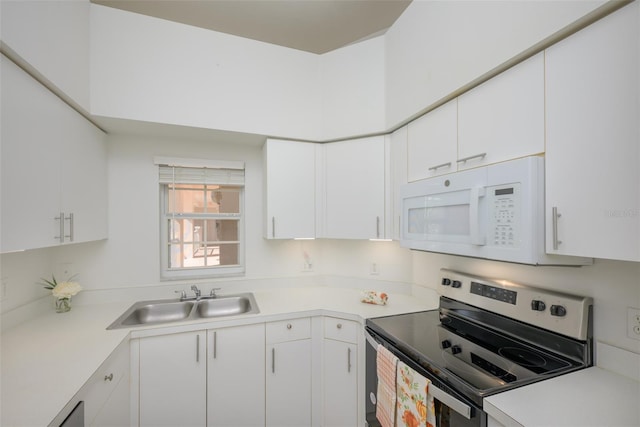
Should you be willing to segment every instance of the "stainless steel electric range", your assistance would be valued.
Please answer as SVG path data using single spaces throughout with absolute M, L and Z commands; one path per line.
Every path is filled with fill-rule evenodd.
M 367 341 L 367 424 L 376 427 L 375 410 L 377 381 L 375 364 L 378 345 L 384 346 L 399 358 L 431 381 L 430 391 L 435 398 L 438 426 L 485 426 L 488 418 L 483 410 L 483 398 L 496 393 L 578 370 L 592 365 L 592 299 L 502 280 L 479 277 L 464 273 L 442 269 L 438 286 L 440 297 L 439 309 L 435 310 L 368 319 L 365 326 Z

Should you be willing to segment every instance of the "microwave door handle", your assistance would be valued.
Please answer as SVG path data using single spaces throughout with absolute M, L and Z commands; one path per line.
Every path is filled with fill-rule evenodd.
M 469 214 L 470 222 L 470 243 L 474 245 L 481 246 L 485 245 L 485 239 L 482 233 L 480 221 L 480 211 L 479 206 L 480 202 L 480 198 L 485 196 L 485 187 L 475 187 L 470 189 L 470 210 Z

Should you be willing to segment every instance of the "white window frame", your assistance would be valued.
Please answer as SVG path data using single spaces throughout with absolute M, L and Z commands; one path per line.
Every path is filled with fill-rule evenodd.
M 184 168 L 230 170 L 236 171 L 241 170 L 244 175 L 244 162 L 215 161 L 196 159 L 186 159 L 164 158 L 156 157 L 154 161 L 158 167 L 160 202 L 159 210 L 160 224 L 160 276 L 162 280 L 198 279 L 239 276 L 245 275 L 245 204 L 244 197 L 245 191 L 244 178 L 240 184 L 237 179 L 232 182 L 216 182 L 215 184 L 238 187 L 240 191 L 238 229 L 238 264 L 230 266 L 191 267 L 177 268 L 169 268 L 169 232 L 166 221 L 171 218 L 171 214 L 167 212 L 170 183 L 166 183 L 166 177 L 160 178 L 162 167 L 166 173 L 167 167 L 176 168 Z M 188 183 L 175 180 L 174 184 Z M 217 218 L 210 219 L 224 219 L 224 214 Z M 214 184 L 212 181 L 206 184 Z

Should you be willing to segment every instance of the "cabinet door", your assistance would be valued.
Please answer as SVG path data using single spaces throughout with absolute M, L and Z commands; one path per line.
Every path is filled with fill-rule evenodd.
M 14 63 L 2 56 L 1 160 L 2 186 L 2 252 L 47 247 L 72 242 L 82 242 L 107 238 L 107 158 L 104 134 L 42 85 L 17 67 Z
M 324 372 L 324 426 L 354 426 L 358 425 L 357 370 L 357 345 L 328 339 L 324 339 L 324 358 L 323 362 Z
M 541 53 L 504 72 L 459 97 L 458 102 L 458 169 L 464 169 L 544 152 L 544 57 Z
M 640 129 L 638 97 L 640 92 L 639 48 L 639 5 L 634 2 L 553 46 L 546 51 L 547 107 L 546 202 L 547 253 L 636 261 L 640 261 L 640 173 Z M 557 238 L 561 243 L 554 245 L 553 221 L 556 221 Z M 554 218 L 552 214 L 555 206 L 561 216 Z
M 107 239 L 107 150 L 105 136 L 103 132 L 73 112 L 77 116 L 68 130 L 64 145 L 61 171 L 61 209 L 68 219 L 72 214 L 73 220 L 67 219 L 65 224 L 66 230 L 66 235 L 73 236 L 65 239 L 66 243 L 77 243 Z
M 296 427 L 309 426 L 311 422 L 311 339 L 278 343 L 267 346 L 266 383 L 266 426 L 282 427 L 289 426 Z
M 408 182 L 407 175 L 407 141 L 408 127 L 404 126 L 391 134 L 390 139 L 391 175 L 391 186 L 392 190 L 390 196 L 391 209 L 390 210 L 391 220 L 386 222 L 390 224 L 391 229 L 386 233 L 388 237 L 396 240 L 400 240 L 400 224 L 401 210 L 400 187 Z
M 265 426 L 265 329 L 264 324 L 251 325 L 217 329 L 208 332 L 208 426 L 231 427 Z
M 92 427 L 125 427 L 130 425 L 130 383 L 128 377 L 121 380 L 111 395 L 97 414 L 93 421 L 87 424 Z
M 206 333 L 201 331 L 143 338 L 140 339 L 139 358 L 139 421 L 141 426 L 206 426 L 206 395 L 207 391 L 206 348 Z
M 325 223 L 325 237 L 330 238 L 361 239 L 373 239 L 385 237 L 385 144 L 384 137 L 380 136 L 326 144 L 325 158 L 326 188 Z
M 5 57 L 0 58 L 1 68 L 1 175 L 1 201 L 2 211 L 1 220 L 1 252 L 6 252 L 59 245 L 60 221 L 55 219 L 60 214 L 60 174 L 62 169 L 60 147 L 64 143 L 65 133 L 65 121 L 60 119 L 67 116 L 67 106 L 59 99 Z
M 407 152 L 407 175 L 410 182 L 446 173 L 450 173 L 457 170 L 457 99 L 454 99 L 410 123 L 408 127 Z
M 315 178 L 316 174 L 315 163 L 315 144 L 292 141 L 268 139 L 263 150 L 265 182 L 265 199 L 266 213 L 264 229 L 265 238 L 272 239 L 311 238 L 315 237 L 316 206 L 315 201 L 316 194 Z

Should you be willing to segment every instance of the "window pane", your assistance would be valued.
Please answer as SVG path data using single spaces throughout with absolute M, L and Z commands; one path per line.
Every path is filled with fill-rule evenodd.
M 236 187 L 220 186 L 208 186 L 207 208 L 207 212 L 214 213 L 240 213 L 240 189 Z
M 207 244 L 187 243 L 173 243 L 169 245 L 170 260 L 169 258 L 169 268 L 173 269 L 178 268 L 210 267 L 221 266 L 231 266 L 239 264 L 239 243 L 211 243 Z
M 236 187 L 232 187 L 211 185 L 177 184 L 168 186 L 168 212 L 173 213 L 240 213 L 240 189 Z
M 201 267 L 236 265 L 239 263 L 239 220 L 234 219 L 214 220 L 181 218 L 177 219 L 168 219 L 168 223 L 170 239 L 169 244 L 169 268 L 173 269 L 178 268 Z
M 170 185 L 168 193 L 168 212 L 177 213 L 199 213 L 204 212 L 205 186 L 203 185 L 175 185 L 175 187 Z

